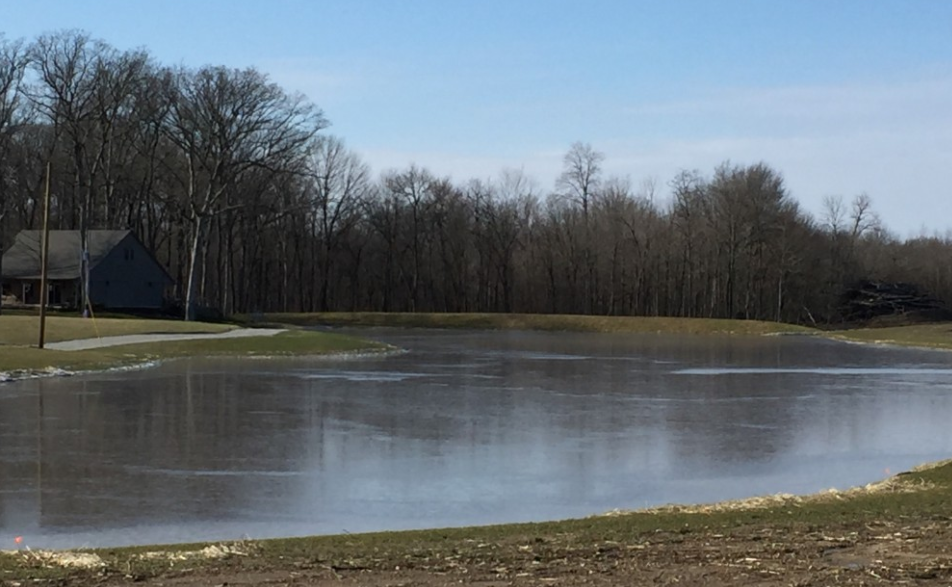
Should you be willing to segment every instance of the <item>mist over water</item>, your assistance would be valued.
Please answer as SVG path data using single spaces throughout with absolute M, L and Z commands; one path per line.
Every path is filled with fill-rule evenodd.
M 807 337 L 732 338 L 508 332 L 408 331 L 384 329 L 360 332 L 407 349 L 408 353 L 347 359 L 194 359 L 169 362 L 153 369 L 0 385 L 0 549 L 14 547 L 13 536 L 22 536 L 29 547 L 76 547 L 282 536 L 555 519 L 678 502 L 701 502 L 780 492 L 800 493 L 867 483 L 923 462 L 952 456 L 952 353 L 853 345 Z

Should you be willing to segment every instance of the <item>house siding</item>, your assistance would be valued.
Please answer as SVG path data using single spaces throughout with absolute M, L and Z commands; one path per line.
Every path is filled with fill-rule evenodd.
M 161 265 L 132 232 L 127 230 L 107 231 L 94 230 L 89 232 L 90 264 L 90 297 L 95 307 L 122 309 L 160 309 L 174 282 Z M 3 273 L 0 279 L 4 292 L 15 297 L 16 301 L 27 304 L 39 304 L 41 232 L 37 231 L 21 231 L 16 237 L 14 245 L 4 253 Z M 81 304 L 80 277 L 80 239 L 78 231 L 51 231 L 49 276 L 50 304 L 78 308 Z
M 154 259 L 147 249 L 130 233 L 99 262 L 90 273 L 90 297 L 94 305 L 109 308 L 157 309 L 162 307 L 165 296 L 165 291 L 170 282 L 168 275 Z

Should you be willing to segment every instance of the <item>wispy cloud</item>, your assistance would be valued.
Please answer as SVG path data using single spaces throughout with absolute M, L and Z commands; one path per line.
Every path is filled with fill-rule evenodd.
M 720 137 L 708 139 L 685 139 L 656 141 L 649 144 L 629 145 L 616 144 L 605 163 L 606 171 L 635 178 L 654 176 L 667 183 L 679 169 L 697 169 L 709 175 L 716 166 L 728 159 L 735 163 L 746 164 L 764 161 L 782 173 L 792 195 L 809 212 L 820 214 L 824 195 L 841 195 L 848 198 L 864 192 L 872 196 L 875 207 L 889 227 L 904 235 L 921 232 L 922 228 L 943 230 L 952 226 L 952 142 L 939 131 L 901 136 L 893 132 L 872 131 L 846 136 L 794 137 Z
M 766 162 L 784 173 L 793 196 L 807 209 L 818 214 L 824 196 L 838 194 L 848 197 L 863 192 L 869 193 L 886 224 L 902 234 L 918 233 L 923 227 L 943 230 L 952 225 L 952 107 L 952 79 L 944 78 L 887 83 L 721 90 L 687 100 L 639 105 L 626 110 L 630 116 L 652 116 L 662 128 L 667 120 L 680 121 L 678 136 L 655 134 L 641 139 L 616 136 L 601 147 L 609 154 L 605 169 L 634 176 L 655 175 L 668 179 L 680 168 L 696 168 L 708 173 L 720 162 L 729 159 L 738 163 Z
M 380 62 L 357 66 L 310 59 L 270 62 L 265 69 L 283 86 L 306 93 L 325 108 L 337 132 L 379 172 L 415 163 L 460 182 L 473 178 L 495 177 L 503 168 L 521 168 L 545 190 L 551 189 L 561 169 L 563 155 L 574 140 L 587 141 L 606 154 L 605 174 L 631 178 L 635 182 L 656 177 L 662 192 L 679 169 L 697 169 L 708 174 L 725 159 L 744 164 L 763 160 L 783 173 L 793 196 L 808 210 L 818 214 L 825 195 L 869 193 L 887 224 L 902 234 L 918 232 L 921 226 L 944 230 L 952 221 L 952 169 L 952 77 L 929 71 L 898 80 L 753 88 L 699 88 L 688 95 L 633 104 L 603 99 L 598 108 L 578 102 L 579 96 L 534 97 L 534 101 L 519 93 L 483 95 L 479 101 L 455 104 L 439 98 L 431 102 L 419 94 L 400 94 L 406 71 Z
M 681 119 L 696 123 L 695 132 L 702 134 L 725 128 L 736 129 L 763 136 L 778 133 L 789 135 L 828 135 L 871 130 L 907 130 L 911 128 L 933 128 L 938 124 L 952 126 L 952 77 L 887 83 L 854 84 L 756 88 L 710 89 L 685 99 L 637 104 L 621 109 L 629 120 L 643 118 L 664 120 Z
M 267 73 L 272 80 L 288 90 L 303 93 L 323 107 L 339 102 L 364 97 L 388 84 L 393 73 L 380 62 L 364 64 L 351 63 L 347 64 L 333 61 L 309 58 L 262 61 L 256 65 L 263 71 Z

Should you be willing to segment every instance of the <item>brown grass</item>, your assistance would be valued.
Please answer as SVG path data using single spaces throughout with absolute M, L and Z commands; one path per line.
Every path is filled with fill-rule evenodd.
M 151 333 L 208 333 L 221 332 L 235 328 L 234 325 L 166 320 L 104 318 L 94 319 L 86 319 L 79 317 L 49 316 L 46 323 L 45 341 L 50 342 L 121 335 Z M 0 344 L 27 346 L 34 346 L 38 343 L 39 323 L 38 316 L 2 315 L 0 319 Z
M 267 314 L 259 318 L 268 323 L 280 323 L 307 326 L 370 326 L 418 328 L 475 329 L 500 329 L 624 333 L 717 334 L 755 335 L 789 333 L 811 333 L 816 331 L 802 326 L 764 321 L 692 318 L 521 314 L 459 313 L 387 313 L 357 312 L 353 313 L 281 313 Z M 246 321 L 251 319 L 244 315 Z
M 952 349 L 952 323 L 933 323 L 883 328 L 868 328 L 851 330 L 833 331 L 827 334 L 836 339 L 867 343 L 934 348 Z

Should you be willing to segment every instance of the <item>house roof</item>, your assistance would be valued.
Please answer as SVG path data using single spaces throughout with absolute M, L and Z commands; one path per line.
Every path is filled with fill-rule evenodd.
M 2 265 L 2 278 L 31 279 L 40 279 L 40 271 L 42 242 L 42 231 L 21 231 L 17 236 L 11 248 L 3 254 Z M 59 280 L 79 279 L 80 275 L 81 247 L 80 230 L 56 230 L 49 233 L 48 279 Z M 131 230 L 88 230 L 87 235 L 90 271 L 123 240 L 130 234 Z

